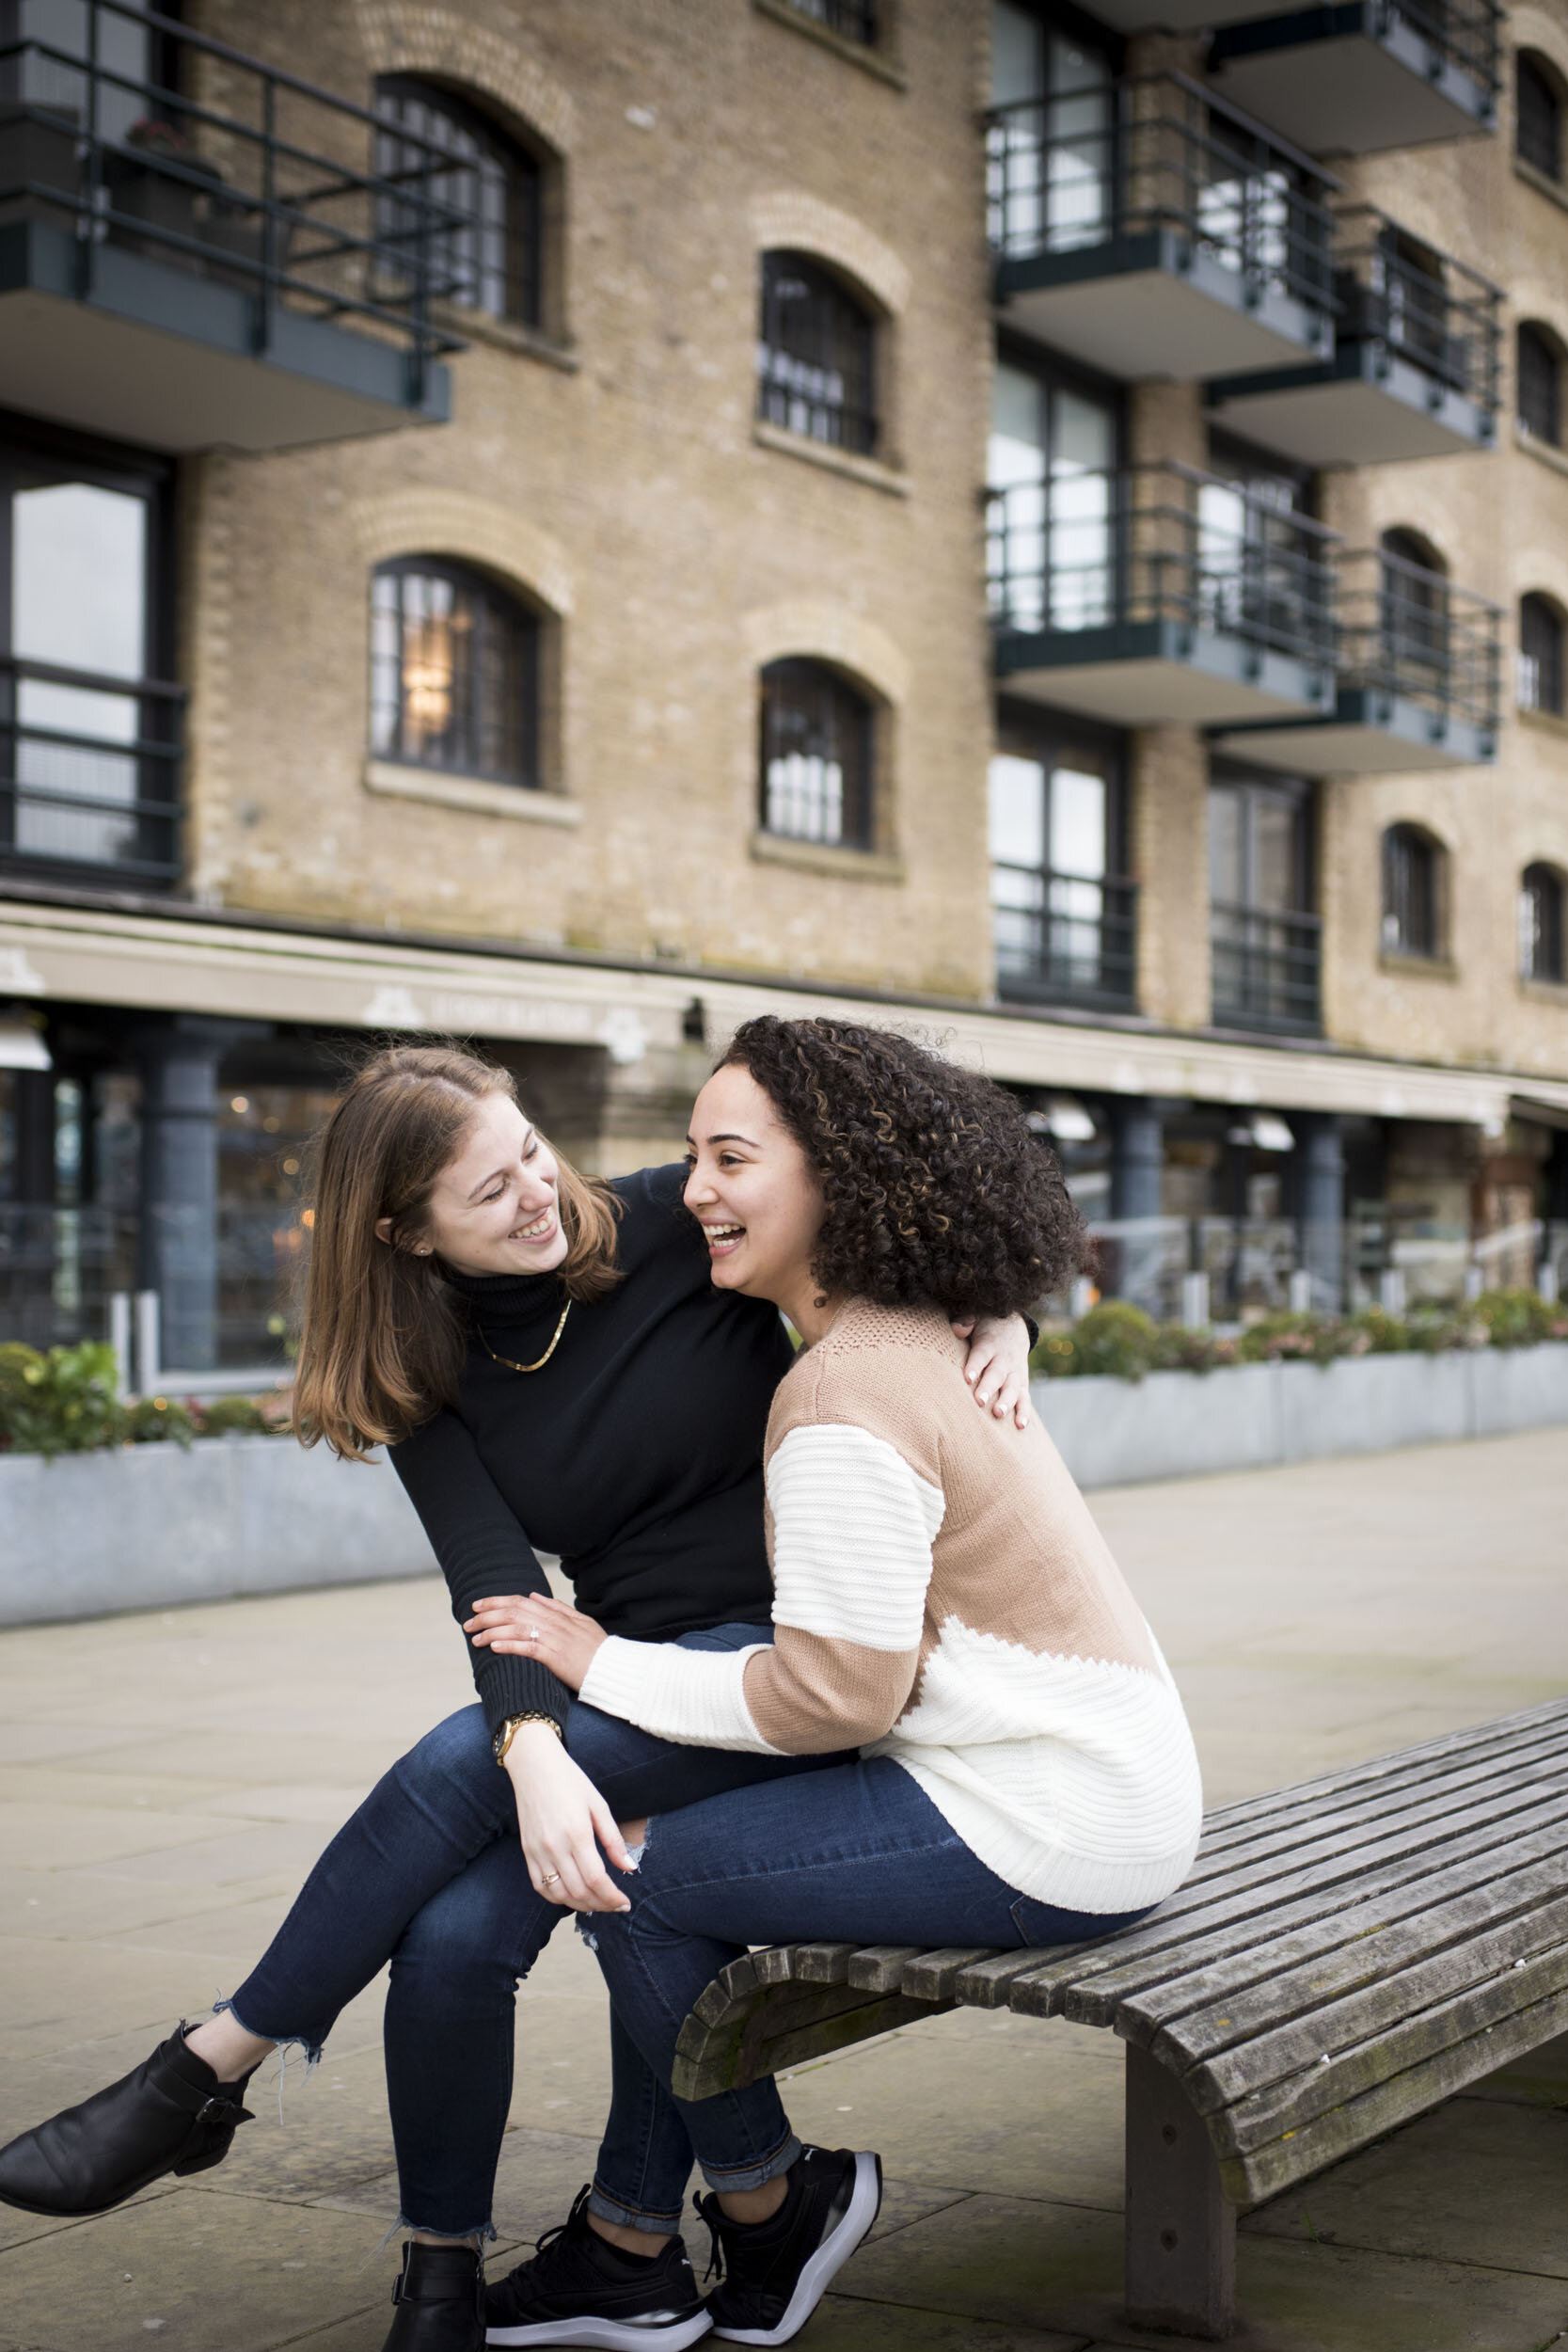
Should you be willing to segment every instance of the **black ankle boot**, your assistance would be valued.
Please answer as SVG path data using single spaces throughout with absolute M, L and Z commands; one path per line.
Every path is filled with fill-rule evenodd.
M 78 2106 L 68 2108 L 0 2150 L 0 2201 L 32 2214 L 77 2217 L 105 2212 L 170 2170 L 181 2177 L 209 2169 L 223 2161 L 239 2122 L 249 2119 L 242 2099 L 250 2075 L 234 2085 L 220 2085 L 212 2068 L 186 2047 L 182 2026 L 135 2071 Z
M 428 2245 L 410 2241 L 404 2249 L 404 2267 L 392 2290 L 397 2312 L 382 2352 L 485 2352 L 483 2258 L 467 2245 Z

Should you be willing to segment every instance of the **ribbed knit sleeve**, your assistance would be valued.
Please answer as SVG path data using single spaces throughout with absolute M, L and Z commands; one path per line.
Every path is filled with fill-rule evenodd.
M 389 1458 L 417 1512 L 448 1582 L 453 1616 L 461 1628 L 479 1598 L 514 1594 L 547 1596 L 548 1582 L 519 1522 L 490 1479 L 471 1435 L 453 1412 L 442 1411 L 389 1450 Z M 572 1692 L 538 1661 L 476 1647 L 464 1636 L 476 1690 L 491 1730 L 515 1714 L 546 1714 L 565 1731 Z
M 779 1445 L 768 1467 L 767 1492 L 773 1528 L 774 1645 L 726 1655 L 612 1640 L 601 1645 L 581 1688 L 584 1700 L 669 1740 L 767 1754 L 828 1754 L 882 1738 L 904 1711 L 916 1677 L 935 1534 L 944 1512 L 941 1491 L 917 1474 L 890 1442 L 850 1424 L 797 1427 Z

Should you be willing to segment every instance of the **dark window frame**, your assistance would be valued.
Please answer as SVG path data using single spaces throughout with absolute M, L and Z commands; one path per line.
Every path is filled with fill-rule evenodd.
M 1568 623 L 1553 599 L 1539 592 L 1528 592 L 1521 597 L 1518 610 L 1519 666 L 1517 707 L 1560 717 L 1565 713 L 1565 641 L 1568 637 Z
M 756 358 L 756 415 L 761 421 L 806 439 L 868 458 L 880 455 L 885 423 L 880 405 L 881 380 L 885 373 L 886 324 L 874 303 L 816 255 L 797 248 L 776 247 L 762 252 L 759 262 L 759 318 Z M 793 343 L 784 337 L 790 325 L 800 329 Z M 798 283 L 804 295 L 783 291 Z M 784 313 L 798 303 L 800 307 L 791 320 Z M 835 381 L 842 389 L 837 396 L 831 396 Z
M 1515 85 L 1514 148 L 1515 157 L 1555 183 L 1562 180 L 1563 90 L 1553 70 L 1539 52 L 1521 50 L 1516 55 Z
M 996 953 L 996 989 L 1003 1001 L 1090 1005 L 1124 1010 L 1134 1009 L 1137 1000 L 1138 887 L 1131 873 L 1131 818 L 1128 739 L 1117 730 L 1004 700 L 998 710 L 994 752 L 1037 761 L 1045 771 L 1042 826 L 1047 860 L 1050 854 L 1052 777 L 1080 759 L 1085 771 L 1101 776 L 1106 786 L 1106 853 L 1104 873 L 1098 877 L 1069 875 L 1045 864 L 1036 868 L 988 856 L 988 873 L 993 879 L 999 869 L 1038 878 L 1042 885 L 1039 915 L 1043 947 L 1032 970 L 1006 966 Z M 1087 885 L 1101 891 L 1099 979 L 1083 979 L 1071 971 L 1072 958 L 1055 952 L 1053 926 L 1068 933 L 1093 924 L 1098 918 L 1051 902 L 1053 884 Z
M 862 853 L 875 852 L 880 837 L 879 773 L 885 736 L 885 714 L 878 697 L 860 680 L 821 657 L 796 653 L 768 661 L 758 673 L 758 752 L 756 821 L 758 833 L 769 838 Z M 843 782 L 838 831 L 832 834 L 770 820 L 777 813 L 768 772 L 774 761 L 802 748 L 810 760 L 838 760 Z
M 1128 578 L 1127 524 L 1121 485 L 1129 466 L 1128 386 L 1046 350 L 1012 333 L 1001 332 L 997 340 L 996 363 L 1033 378 L 1044 421 L 1041 441 L 1045 463 L 1044 479 L 1049 517 L 1053 455 L 1052 395 L 1063 391 L 1106 410 L 1111 422 L 1111 459 L 1106 470 L 1113 482 L 1107 527 L 1107 600 L 1112 615 L 1120 616 L 1126 603 Z M 1010 578 L 1030 576 L 1011 571 L 1006 562 L 1007 537 L 1006 494 L 988 483 L 988 603 L 992 622 L 1004 628 L 1013 627 L 1006 586 Z M 1053 544 L 1049 518 L 1045 529 L 1045 567 L 1041 579 L 1040 606 L 1047 616 L 1052 612 Z M 1043 626 L 1048 631 L 1053 625 L 1048 617 Z
M 1380 846 L 1381 898 L 1381 944 L 1383 954 L 1417 961 L 1442 962 L 1447 957 L 1447 893 L 1448 853 L 1437 838 L 1418 823 L 1402 819 L 1385 828 Z
M 1563 352 L 1548 329 L 1536 321 L 1522 321 L 1517 327 L 1515 342 L 1515 409 L 1519 421 L 1531 436 L 1553 447 L 1561 446 Z
M 417 772 L 468 777 L 531 790 L 542 789 L 542 690 L 545 618 L 517 591 L 472 564 L 442 555 L 413 552 L 377 564 L 371 574 L 371 755 Z M 399 625 L 395 679 L 396 722 L 391 748 L 377 739 L 377 710 L 393 706 L 393 697 L 378 697 L 375 634 L 380 583 L 415 577 L 441 580 L 471 600 L 478 625 L 469 624 L 468 713 L 451 723 L 463 727 L 467 757 L 433 757 L 407 748 L 407 615 L 401 588 L 396 608 Z M 502 659 L 510 655 L 515 666 L 504 688 L 517 698 L 512 714 L 487 712 L 483 700 L 493 682 L 485 674 L 498 627 L 514 633 L 512 645 L 501 644 Z M 482 748 L 485 735 L 514 731 L 518 753 L 514 763 L 487 761 Z
M 887 30 L 887 0 L 785 0 L 785 4 L 811 24 L 850 44 L 875 51 L 883 45 Z
M 446 240 L 440 232 L 429 237 L 434 297 L 462 310 L 538 331 L 546 326 L 548 298 L 546 230 L 549 159 L 469 96 L 419 74 L 391 73 L 376 77 L 372 105 L 381 124 L 375 138 L 376 176 L 394 180 L 400 171 L 413 171 L 420 190 L 439 200 L 448 193 L 466 209 L 482 215 L 484 183 L 499 186 L 506 217 L 499 227 L 504 247 L 500 261 L 470 251 L 467 231 L 455 232 L 456 252 L 446 254 Z M 432 128 L 405 122 L 386 109 L 399 102 L 423 107 L 481 151 L 471 158 L 453 151 L 452 173 L 472 176 L 479 185 L 463 198 L 444 189 L 447 173 L 433 167 L 428 148 L 442 143 Z M 395 232 L 396 198 L 378 199 L 377 211 L 388 214 L 380 233 Z M 500 304 L 483 297 L 491 279 L 499 279 Z M 401 131 L 409 143 L 406 161 L 394 151 Z M 446 280 L 471 274 L 468 292 Z M 492 235 L 499 225 L 492 220 L 484 226 Z
M 1209 872 L 1209 920 L 1212 973 L 1212 1017 L 1214 1026 L 1312 1034 L 1321 1033 L 1322 919 L 1318 905 L 1317 790 L 1312 781 L 1215 758 L 1211 764 L 1205 814 L 1212 829 L 1215 794 L 1234 795 L 1239 802 L 1243 873 L 1241 898 L 1214 898 L 1212 832 Z M 1267 906 L 1258 893 L 1257 811 L 1264 803 L 1288 806 L 1293 834 L 1294 903 L 1286 909 Z
M 177 882 L 182 869 L 182 728 L 185 691 L 176 679 L 178 638 L 178 579 L 177 470 L 174 459 L 0 409 L 0 867 L 79 880 L 87 876 L 160 890 Z M 149 748 L 138 761 L 136 799 L 126 807 L 146 810 L 136 828 L 135 855 L 119 860 L 16 848 L 17 674 L 12 668 L 12 558 L 10 497 L 16 476 L 27 462 L 59 469 L 63 477 L 144 499 L 148 509 L 142 671 L 135 681 L 82 671 L 106 693 L 137 694 L 139 739 Z M 37 804 L 46 804 L 49 795 L 40 789 Z
M 1565 885 L 1562 871 L 1545 861 L 1532 861 L 1521 873 L 1519 914 L 1520 977 L 1560 986 L 1568 976 L 1565 961 Z

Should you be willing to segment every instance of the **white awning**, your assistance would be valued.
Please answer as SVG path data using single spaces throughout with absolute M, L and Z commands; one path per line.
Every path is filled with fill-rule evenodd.
M 1473 1124 L 1499 1134 L 1511 1114 L 1568 1116 L 1568 1083 L 1397 1061 L 1315 1048 L 1220 1041 L 1132 1028 L 1108 1028 L 1004 1007 L 950 1007 L 850 997 L 800 983 L 772 986 L 699 972 L 632 968 L 360 937 L 322 936 L 247 921 L 57 907 L 16 901 L 0 902 L 0 998 L 53 999 L 400 1033 L 453 1033 L 499 1042 L 534 1041 L 603 1047 L 620 1063 L 636 1064 L 651 1047 L 677 1046 L 693 996 L 701 999 L 707 1040 L 716 1049 L 740 1021 L 760 1014 L 830 1014 L 896 1026 L 927 1037 L 996 1078 L 1065 1096 L 1085 1092 L 1203 1101 L 1251 1110 L 1315 1111 Z

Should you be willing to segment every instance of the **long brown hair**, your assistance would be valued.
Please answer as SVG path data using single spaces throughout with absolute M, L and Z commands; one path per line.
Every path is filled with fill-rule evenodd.
M 310 1256 L 293 1408 L 294 1432 L 307 1447 L 324 1439 L 339 1456 L 363 1461 L 371 1445 L 395 1442 L 455 1396 L 467 1334 L 436 1259 L 414 1253 L 436 1181 L 455 1154 L 478 1104 L 496 1093 L 518 1100 L 511 1073 L 455 1046 L 394 1046 L 377 1054 L 360 1069 L 318 1136 Z M 569 1247 L 560 1276 L 568 1296 L 588 1304 L 605 1295 L 620 1278 L 615 1262 L 617 1199 L 602 1182 L 583 1177 L 558 1155 L 558 1210 Z M 375 1234 L 380 1218 L 391 1219 L 390 1247 Z

